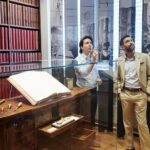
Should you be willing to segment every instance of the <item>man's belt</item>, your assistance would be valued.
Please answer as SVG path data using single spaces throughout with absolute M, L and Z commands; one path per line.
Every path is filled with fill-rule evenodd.
M 132 88 L 124 87 L 123 89 L 133 92 L 137 92 L 143 90 L 140 88 Z

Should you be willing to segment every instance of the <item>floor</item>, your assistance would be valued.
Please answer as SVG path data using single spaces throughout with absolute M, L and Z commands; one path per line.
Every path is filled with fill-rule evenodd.
M 97 128 L 93 129 L 96 131 L 96 135 L 95 138 L 90 147 L 90 150 L 125 150 L 125 142 L 123 138 L 117 138 L 116 136 L 116 132 L 112 133 L 114 132 L 99 132 L 98 133 Z M 134 138 L 135 142 L 135 148 L 136 150 L 140 150 L 139 145 L 139 138 L 137 137 Z

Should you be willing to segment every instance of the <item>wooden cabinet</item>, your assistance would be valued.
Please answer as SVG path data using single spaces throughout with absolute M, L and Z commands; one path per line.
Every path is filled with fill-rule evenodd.
M 79 99 L 77 99 L 75 100 L 69 101 L 60 103 L 59 106 L 59 113 L 61 117 L 66 116 L 72 113 L 79 114 L 80 113 L 79 109 L 80 105 Z
M 0 122 L 0 150 L 6 150 L 7 143 L 6 132 L 7 134 L 6 129 L 5 122 L 3 121 L 4 122 Z
M 87 122 L 91 122 L 91 95 L 92 97 L 91 93 L 92 92 L 88 93 L 88 94 L 83 96 L 80 100 L 80 114 L 84 116 L 84 120 Z
M 41 150 L 47 149 L 48 150 L 83 150 L 88 149 L 88 148 L 92 143 L 96 132 L 90 129 L 83 128 L 82 124 L 79 124 L 82 122 L 83 118 L 83 116 L 74 114 L 72 114 L 71 117 L 76 116 L 74 117 L 78 117 L 78 120 L 74 120 L 74 121 L 67 124 L 59 128 L 55 128 L 50 124 L 47 125 L 39 129 L 38 138 L 38 149 Z M 52 131 L 54 132 L 50 132 L 50 129 L 56 129 Z
M 55 137 L 51 138 L 50 138 L 47 136 L 43 134 L 39 133 L 38 134 L 38 150 L 71 150 L 71 140 L 70 142 L 71 138 L 70 140 L 71 134 L 71 130 L 69 130 L 65 131 L 64 133 L 62 133 Z
M 45 124 L 47 124 L 51 119 L 52 121 L 52 107 L 47 107 L 49 108 L 44 108 L 39 110 L 34 113 L 35 117 L 35 126 L 36 128 L 40 127 Z
M 24 114 L 26 115 L 21 115 L 14 117 L 13 117 L 8 120 L 4 120 L 4 121 L 0 123 L 0 149 L 3 150 L 30 150 L 28 149 L 33 150 L 35 149 L 35 133 L 34 120 L 34 116 L 31 114 Z
M 62 114 L 65 116 L 69 114 L 77 112 L 80 102 L 80 97 L 86 95 L 89 91 L 89 89 L 75 88 L 71 91 L 71 95 L 66 97 L 55 99 L 49 102 L 44 102 L 40 104 L 35 106 L 31 106 L 30 104 L 24 102 L 21 108 L 14 112 L 12 108 L 12 110 L 8 110 L 7 108 L 8 104 L 12 103 L 12 107 L 14 108 L 16 107 L 18 103 L 18 99 L 6 99 L 4 103 L 0 105 L 0 146 L 0 150 L 37 150 L 39 145 L 38 144 L 39 139 L 38 138 L 38 132 L 37 132 L 39 128 L 59 118 Z M 63 137 L 71 135 L 70 129 L 69 128 L 65 131 L 66 132 L 59 135 L 63 140 Z M 50 139 L 49 143 L 56 141 L 58 141 L 58 140 L 57 136 L 55 139 Z M 64 150 L 70 149 L 66 143 L 62 146 L 66 149 Z M 42 141 L 47 141 L 47 139 L 42 139 L 41 137 L 41 144 L 45 143 Z M 1 111 L 2 106 L 3 107 L 5 108 L 4 112 Z
M 71 150 L 85 150 L 89 148 L 94 139 L 95 135 L 96 132 L 93 130 L 88 129 L 84 128 L 81 128 L 74 132 L 73 136 L 72 134 L 72 139 Z

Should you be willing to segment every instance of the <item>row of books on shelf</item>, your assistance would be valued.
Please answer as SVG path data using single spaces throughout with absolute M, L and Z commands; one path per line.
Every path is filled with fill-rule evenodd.
M 7 20 L 8 22 L 7 17 L 7 6 L 6 8 L 7 4 L 6 1 L 0 1 L 0 24 L 7 24 L 8 23 Z
M 41 65 L 40 63 L 27 63 L 29 64 L 24 64 L 10 65 L 4 65 L 0 66 L 0 73 L 1 71 L 0 77 L 3 77 L 10 76 L 10 72 L 15 71 L 27 70 L 38 69 L 42 66 Z
M 6 27 L 0 27 L 0 49 L 8 49 L 8 40 L 9 42 L 8 35 L 8 28 Z
M 15 96 L 21 95 L 19 91 L 14 88 L 7 80 L 7 78 L 0 78 L 0 99 L 7 98 Z
M 19 2 L 26 3 L 34 5 L 39 6 L 39 0 L 11 0 L 9 1 L 14 1 Z
M 7 80 L 7 78 L 12 74 L 8 73 L 2 73 L 4 74 L 0 74 L 0 99 L 5 98 L 16 96 L 21 95 L 19 91 L 14 88 Z M 33 64 L 24 64 L 20 65 L 8 66 L 9 65 L 4 66 L 0 66 L 0 71 L 3 72 L 8 72 L 10 71 L 11 73 L 11 70 L 17 70 L 15 71 L 19 70 L 17 71 L 22 70 L 29 70 L 39 68 L 39 64 L 35 63 Z
M 9 6 L 9 13 L 10 11 L 9 18 L 9 22 L 11 25 L 26 26 L 38 28 L 39 26 L 39 9 L 25 6 L 13 4 L 14 3 L 10 3 Z
M 39 28 L 39 10 L 38 8 L 34 8 L 21 5 L 17 4 L 9 3 L 9 15 L 8 12 L 7 7 L 7 3 L 3 1 L 0 1 L 0 24 L 8 24 L 8 23 L 12 25 L 23 26 L 30 27 Z M 8 15 L 8 19 L 7 17 Z
M 38 44 L 39 38 L 38 40 L 39 36 L 39 31 L 31 30 L 27 30 L 12 28 L 8 29 L 7 27 L 0 27 L 0 49 L 6 49 L 7 51 L 8 47 L 8 41 L 9 43 L 8 35 L 8 31 L 11 31 L 9 32 L 10 34 L 10 49 L 21 50 L 38 50 L 39 48 L 39 42 Z
M 28 62 L 36 62 L 40 60 L 41 60 L 41 52 L 37 52 L 23 53 L 19 52 L 21 53 L 0 53 L 0 64 L 13 63 Z
M 35 62 L 41 60 L 41 52 L 34 52 L 32 53 L 11 53 L 11 57 L 10 55 L 11 59 L 11 62 L 15 63 L 24 62 Z

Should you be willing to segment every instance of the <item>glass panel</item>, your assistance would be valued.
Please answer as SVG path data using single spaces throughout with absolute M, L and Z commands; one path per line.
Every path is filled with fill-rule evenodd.
M 80 20 L 81 24 L 81 38 L 86 35 L 90 35 L 93 39 L 94 37 L 94 1 L 92 0 L 81 0 L 81 22 Z
M 125 35 L 131 35 L 131 36 L 133 39 L 134 41 L 135 37 L 135 0 L 131 0 L 127 1 L 121 0 L 120 3 L 120 38 L 124 36 Z M 120 49 L 120 54 L 124 53 L 122 52 L 124 51 Z
M 51 0 L 51 14 L 50 12 L 51 16 L 51 51 L 52 59 L 62 58 L 63 54 L 63 33 L 62 24 L 63 20 L 61 19 L 63 19 L 62 14 L 63 16 L 62 9 L 63 9 L 62 0 Z
M 120 40 L 123 36 L 127 35 L 131 36 L 134 41 L 135 39 L 135 9 L 136 11 L 135 4 L 135 0 L 131 0 L 127 1 L 121 0 L 120 3 Z M 124 140 L 125 132 L 123 122 L 122 109 L 121 102 L 122 101 L 118 100 L 117 105 L 117 135 L 118 139 L 117 146 L 118 149 L 121 149 L 122 146 L 125 150 L 126 146 L 125 139 Z M 137 133 L 137 124 L 134 115 L 133 120 L 133 127 L 134 133 L 138 134 Z M 135 149 L 137 148 L 138 150 L 139 146 L 138 143 L 138 139 L 136 138 L 134 138 L 134 141 Z M 124 54 L 124 50 L 120 47 L 120 55 L 122 55 Z
M 65 65 L 63 64 L 64 60 L 62 59 L 54 59 L 56 60 L 52 60 L 50 64 L 48 61 L 44 60 L 45 61 L 41 61 L 38 63 L 30 63 L 22 64 L 6 65 L 0 66 L 0 74 L 17 72 L 31 70 L 47 69 L 59 68 L 61 68 L 65 67 L 63 68 L 78 66 L 78 65 L 82 65 L 93 64 L 93 62 L 78 64 L 76 62 L 75 63 L 73 59 L 66 59 L 65 61 Z M 50 66 L 48 65 L 51 64 Z
M 78 51 L 78 41 L 77 43 L 78 39 L 77 28 L 78 28 L 77 23 L 77 0 L 74 1 L 70 0 L 65 0 L 65 34 L 66 40 L 65 38 L 66 43 L 64 44 L 66 44 L 65 48 L 66 46 L 65 57 L 68 58 L 73 58 L 77 57 Z
M 114 5 L 113 0 L 100 0 L 99 9 L 99 13 L 100 11 L 99 16 L 99 45 L 100 55 L 101 53 L 100 58 L 102 60 L 113 60 L 113 3 Z
M 144 53 L 148 53 L 149 57 L 150 55 L 150 1 L 148 0 L 144 0 L 143 3 L 144 3 L 143 6 L 144 4 L 143 9 L 143 21 L 144 19 L 143 24 L 143 49 L 142 49 Z M 148 104 L 147 107 L 147 121 L 149 129 L 150 129 L 150 101 L 146 104 Z
M 113 60 L 113 17 L 114 11 L 113 9 L 114 5 L 114 1 L 112 0 L 99 0 L 99 6 L 98 27 L 99 25 L 98 32 L 98 48 L 100 56 L 100 61 L 99 65 L 100 65 L 99 69 L 99 73 L 101 77 L 103 82 L 101 86 L 99 88 L 99 100 L 98 98 L 99 103 L 98 108 L 99 106 L 99 131 L 102 131 L 103 137 L 103 138 L 107 137 L 107 148 L 103 145 L 105 147 L 100 147 L 103 149 L 108 149 L 115 150 L 117 149 L 116 130 L 116 115 L 117 117 L 116 110 L 116 97 L 115 90 L 113 90 L 115 82 L 114 76 L 115 72 L 115 62 L 111 61 Z M 106 134 L 107 131 L 109 131 L 109 134 Z
M 74 78 L 73 66 L 82 65 L 86 65 L 88 64 L 77 64 L 72 61 L 75 56 L 76 58 L 77 52 L 77 46 L 78 48 L 77 38 L 78 34 L 77 33 L 77 1 L 68 0 L 64 0 L 65 8 L 65 39 L 63 39 L 63 11 L 62 13 L 63 7 L 63 0 L 51 0 L 51 32 L 52 36 L 51 41 L 51 50 L 52 60 L 51 62 L 43 61 L 35 63 L 18 64 L 14 65 L 8 65 L 0 66 L 0 72 L 1 80 L 0 84 L 3 89 L 1 87 L 1 93 L 4 95 L 0 95 L 0 98 L 5 98 L 20 95 L 7 81 L 7 77 L 14 73 L 18 73 L 22 71 L 33 70 L 45 70 L 51 73 L 56 78 L 61 82 L 65 84 L 65 78 Z M 98 106 L 99 110 L 98 114 L 98 120 L 101 125 L 97 126 L 99 131 L 104 127 L 102 132 L 97 136 L 97 140 L 94 144 L 94 147 L 102 149 L 116 149 L 116 139 L 114 135 L 113 128 L 113 117 L 114 119 L 113 110 L 113 101 L 114 97 L 113 92 L 113 76 L 115 68 L 109 66 L 109 60 L 97 62 L 98 71 L 101 76 L 103 80 L 103 85 L 97 88 L 100 88 L 98 93 L 100 98 L 98 100 L 100 105 Z M 112 0 L 101 0 L 99 7 L 102 14 L 102 21 L 100 16 L 99 21 L 102 27 L 99 31 L 99 48 L 104 45 L 105 47 L 109 47 L 111 52 L 110 58 L 112 59 L 112 55 L 113 25 L 113 4 Z M 90 0 L 81 0 L 81 37 L 88 35 L 92 36 L 94 39 L 94 1 Z M 65 49 L 66 58 L 70 58 L 72 59 L 66 59 L 64 64 L 63 55 L 63 40 L 67 41 L 65 42 L 66 51 Z M 82 113 L 87 113 L 87 109 L 85 109 L 85 105 L 82 106 L 84 112 Z M 103 145 L 100 145 L 99 139 L 104 140 Z M 88 94 L 85 100 L 91 99 Z M 103 2 L 106 7 L 103 8 L 101 5 Z M 107 131 L 111 131 L 110 134 L 107 134 Z M 73 109 L 69 105 L 68 108 Z M 104 33 L 100 32 L 104 30 Z M 101 39 L 101 34 L 103 35 Z M 90 104 L 90 100 L 88 103 Z M 45 118 L 47 119 L 47 115 Z
M 146 0 L 144 0 L 143 9 L 143 48 L 142 49 L 144 53 L 148 53 L 150 56 L 150 1 Z

